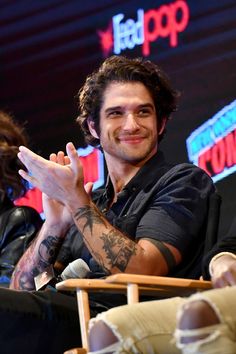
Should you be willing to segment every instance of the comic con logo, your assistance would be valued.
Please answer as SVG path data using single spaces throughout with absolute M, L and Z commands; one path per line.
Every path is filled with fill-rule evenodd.
M 203 169 L 211 176 L 214 182 L 218 181 L 232 173 L 236 172 L 236 100 L 235 100 L 223 108 L 211 118 L 208 120 L 201 126 L 191 133 L 186 142 L 189 160 Z
M 111 54 L 120 54 L 123 50 L 132 49 L 138 45 L 142 45 L 142 52 L 143 56 L 149 56 L 151 48 L 151 43 L 158 40 L 160 38 L 168 38 L 170 47 L 176 47 L 178 44 L 178 35 L 185 30 L 189 22 L 189 8 L 185 0 L 179 0 L 172 3 L 163 5 L 155 9 L 146 10 L 146 12 L 142 9 L 137 9 L 137 14 L 135 19 L 131 18 L 126 18 L 125 14 L 121 13 L 115 15 L 106 29 L 98 31 L 100 42 L 104 56 L 107 56 Z

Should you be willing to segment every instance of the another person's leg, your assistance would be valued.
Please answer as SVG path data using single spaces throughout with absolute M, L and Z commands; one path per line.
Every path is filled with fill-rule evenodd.
M 232 354 L 236 353 L 236 287 L 230 287 L 228 288 L 216 289 L 193 295 L 179 308 L 178 317 L 177 329 L 175 333 L 176 342 L 177 346 L 181 349 L 183 354 L 196 354 L 200 353 L 213 354 Z
M 76 297 L 74 297 L 51 291 L 39 292 L 30 292 L 16 291 L 0 288 L 0 321 L 1 325 L 0 336 L 0 351 L 2 354 L 23 353 L 41 354 L 44 353 L 56 354 L 63 353 L 65 350 L 81 346 L 79 322 Z
M 185 300 L 180 298 L 172 298 L 171 299 L 143 302 L 136 304 L 117 307 L 98 315 L 96 318 L 90 321 L 89 341 L 90 347 L 90 353 L 102 353 L 106 354 L 111 353 L 135 353 L 176 354 L 180 352 L 172 342 L 173 335 L 176 325 L 176 314 L 178 306 Z

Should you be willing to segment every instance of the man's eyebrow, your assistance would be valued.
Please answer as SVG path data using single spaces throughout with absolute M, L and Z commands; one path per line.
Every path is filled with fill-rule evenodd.
M 150 103 L 146 103 L 142 104 L 138 105 L 137 104 L 136 109 L 145 108 L 151 108 L 155 110 L 155 108 L 154 104 Z M 108 113 L 115 110 L 121 110 L 125 108 L 122 106 L 113 106 L 111 107 L 107 107 L 109 108 L 105 109 L 105 113 Z
M 137 107 L 139 108 L 150 108 L 155 109 L 155 105 L 150 103 L 144 103 L 146 104 L 142 104 Z
M 111 111 L 117 110 L 121 110 L 122 108 L 122 106 L 113 106 L 111 107 L 107 107 L 109 108 L 105 109 L 105 113 L 109 113 Z

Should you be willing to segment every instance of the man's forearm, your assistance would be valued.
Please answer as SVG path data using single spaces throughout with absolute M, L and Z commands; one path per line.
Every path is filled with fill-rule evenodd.
M 10 287 L 12 289 L 21 290 L 25 290 L 30 291 L 35 289 L 34 277 L 39 274 L 43 272 L 49 265 L 54 264 L 59 250 L 64 239 L 62 231 L 59 227 L 48 227 L 44 224 L 37 237 L 23 255 L 17 264 L 12 276 Z
M 132 256 L 134 256 L 140 251 L 140 247 L 135 242 L 131 240 L 110 224 L 100 212 L 95 205 L 91 203 L 91 204 L 77 209 L 74 215 L 75 224 L 84 236 L 84 240 L 91 253 L 97 262 L 109 273 L 116 271 L 125 272 L 127 266 Z

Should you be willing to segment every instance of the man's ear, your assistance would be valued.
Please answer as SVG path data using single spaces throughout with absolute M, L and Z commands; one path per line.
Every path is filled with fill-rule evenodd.
M 91 134 L 94 138 L 99 139 L 99 137 L 95 129 L 95 122 L 93 120 L 89 119 L 88 120 L 87 122 L 89 130 Z
M 161 135 L 165 129 L 167 121 L 167 118 L 164 118 L 162 121 L 162 123 L 158 132 L 158 135 Z

